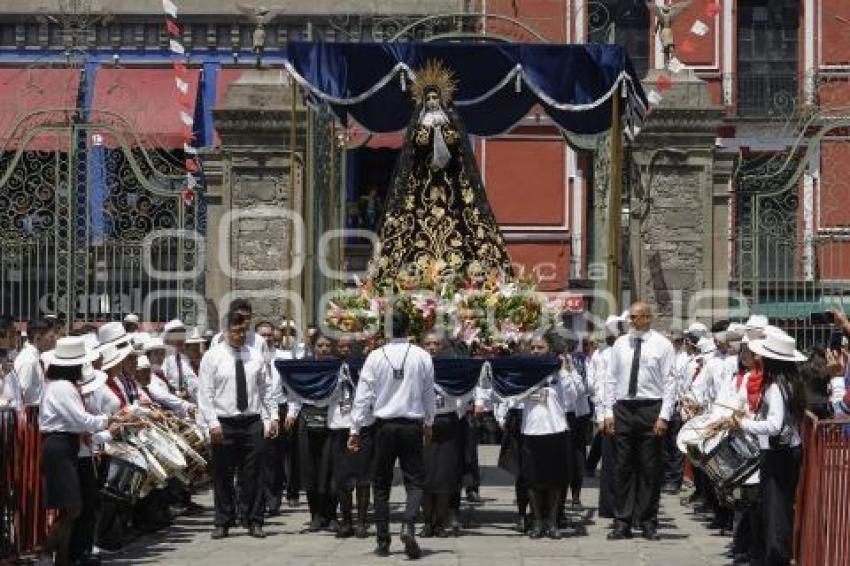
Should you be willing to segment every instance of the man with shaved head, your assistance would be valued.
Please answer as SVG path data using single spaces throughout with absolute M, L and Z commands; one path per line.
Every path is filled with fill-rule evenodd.
M 647 540 L 658 540 L 657 519 L 663 475 L 663 441 L 674 406 L 676 387 L 674 367 L 675 355 L 674 345 L 662 334 L 651 329 L 652 311 L 649 305 L 639 301 L 630 307 L 629 316 L 631 326 L 628 334 L 619 338 L 612 348 L 610 366 L 606 375 L 604 429 L 614 437 L 615 459 L 615 528 L 607 537 L 613 540 L 632 538 L 632 522 L 636 522 Z

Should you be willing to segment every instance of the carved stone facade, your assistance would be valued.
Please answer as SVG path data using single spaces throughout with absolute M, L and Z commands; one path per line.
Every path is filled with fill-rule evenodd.
M 690 316 L 712 320 L 711 310 L 724 311 L 728 306 L 729 270 L 729 201 L 732 193 L 730 182 L 737 161 L 736 154 L 717 151 L 715 147 L 716 133 L 724 115 L 723 107 L 712 105 L 707 85 L 693 74 L 685 72 L 680 75 L 666 94 L 661 105 L 654 110 L 633 146 L 633 158 L 639 174 L 630 205 L 630 251 L 633 282 L 633 299 L 641 299 L 655 305 L 660 323 L 666 326 L 684 322 Z M 656 79 L 651 72 L 646 81 L 647 85 L 656 83 Z
M 215 115 L 216 127 L 222 141 L 220 148 L 208 151 L 204 156 L 208 193 L 208 211 L 209 227 L 207 239 L 206 293 L 210 302 L 215 302 L 216 313 L 222 314 L 234 292 L 252 301 L 256 319 L 279 320 L 294 314 L 292 304 L 285 299 L 288 293 L 300 294 L 302 282 L 297 268 L 292 278 L 286 273 L 299 264 L 298 247 L 293 245 L 296 232 L 302 221 L 304 177 L 303 156 L 297 154 L 294 161 L 290 149 L 293 116 L 292 87 L 287 76 L 278 70 L 255 70 L 247 72 L 230 87 Z M 304 147 L 305 108 L 299 104 L 295 107 L 296 147 Z

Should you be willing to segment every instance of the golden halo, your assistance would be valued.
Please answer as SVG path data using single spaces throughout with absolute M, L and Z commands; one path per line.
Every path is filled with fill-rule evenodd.
M 426 92 L 431 89 L 436 89 L 439 94 L 441 103 L 444 105 L 451 101 L 457 85 L 453 72 L 440 61 L 436 60 L 429 60 L 424 67 L 415 72 L 415 77 L 411 91 L 412 96 L 417 105 L 421 105 L 424 101 Z

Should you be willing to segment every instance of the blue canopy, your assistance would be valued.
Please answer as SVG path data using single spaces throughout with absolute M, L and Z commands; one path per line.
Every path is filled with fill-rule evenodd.
M 555 355 L 547 355 L 543 356 L 524 354 L 501 357 L 497 357 L 490 360 L 493 374 L 493 387 L 496 393 L 503 398 L 516 396 L 524 393 L 541 382 L 547 377 L 561 368 L 561 359 Z
M 481 136 L 496 135 L 509 130 L 538 104 L 563 130 L 578 134 L 599 134 L 611 129 L 611 97 L 618 92 L 625 98 L 624 114 L 630 127 L 640 126 L 648 104 L 639 79 L 624 48 L 616 45 L 588 44 L 576 45 L 465 43 L 335 43 L 293 42 L 288 44 L 285 66 L 295 79 L 312 97 L 330 105 L 342 119 L 348 114 L 373 133 L 396 131 L 407 127 L 411 119 L 413 104 L 408 89 L 416 71 L 430 60 L 439 60 L 454 71 L 458 88 L 453 102 L 470 133 Z
M 464 395 L 470 391 L 477 385 L 484 360 L 476 358 L 461 356 L 438 356 L 433 357 L 433 362 L 435 373 L 435 383 L 448 394 L 459 397 Z

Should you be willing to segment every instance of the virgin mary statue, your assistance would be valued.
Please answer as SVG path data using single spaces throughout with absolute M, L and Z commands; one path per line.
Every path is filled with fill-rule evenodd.
M 440 63 L 433 61 L 417 72 L 411 92 L 416 108 L 405 138 L 405 144 L 394 174 L 383 219 L 379 229 L 379 248 L 371 267 L 372 281 L 381 288 L 389 287 L 400 278 L 417 275 L 427 271 L 445 280 L 472 277 L 497 269 L 507 272 L 510 268 L 504 241 L 487 200 L 476 162 L 467 135 L 451 101 L 456 86 L 451 72 Z

